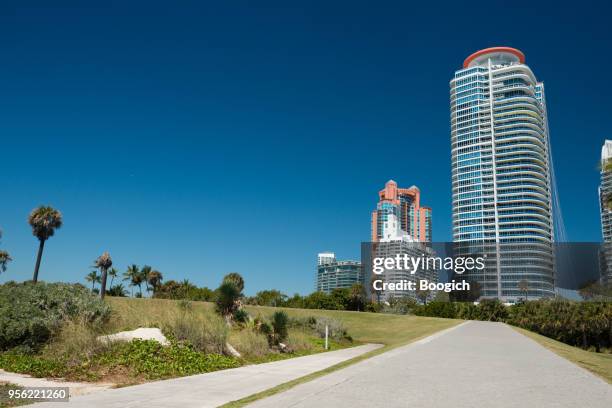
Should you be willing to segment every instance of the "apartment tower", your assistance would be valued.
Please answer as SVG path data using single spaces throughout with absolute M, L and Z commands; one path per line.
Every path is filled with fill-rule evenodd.
M 459 252 L 481 253 L 487 257 L 485 270 L 472 272 L 465 277 L 480 285 L 481 297 L 499 299 L 512 302 L 526 296 L 530 299 L 553 296 L 555 284 L 554 277 L 553 235 L 549 137 L 544 87 L 525 62 L 525 55 L 517 49 L 506 47 L 494 47 L 479 51 L 469 56 L 450 82 L 453 239 Z

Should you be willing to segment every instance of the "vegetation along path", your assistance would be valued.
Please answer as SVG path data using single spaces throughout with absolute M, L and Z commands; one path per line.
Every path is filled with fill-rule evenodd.
M 68 406 L 73 407 L 98 407 L 113 408 L 136 407 L 158 408 L 177 407 L 213 407 L 257 393 L 295 379 L 321 370 L 379 348 L 375 343 L 269 363 L 247 366 L 198 375 L 110 390 L 84 396 L 72 398 Z M 53 406 L 64 407 L 66 403 L 36 403 L 31 406 L 49 407 Z
M 473 321 L 407 346 L 397 348 L 277 394 L 256 401 L 248 406 L 253 408 L 276 407 L 369 407 L 455 407 L 590 407 L 612 407 L 612 386 L 600 378 L 566 360 L 505 324 Z

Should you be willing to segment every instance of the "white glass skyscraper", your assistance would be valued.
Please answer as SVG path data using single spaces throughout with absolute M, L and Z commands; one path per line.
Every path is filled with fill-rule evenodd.
M 544 86 L 525 63 L 525 56 L 517 49 L 506 47 L 495 47 L 479 51 L 469 56 L 450 82 L 453 215 L 453 239 L 463 250 L 487 254 L 485 271 L 476 271 L 465 277 L 480 285 L 482 297 L 512 301 L 526 297 L 530 299 L 554 295 L 554 276 L 553 235 L 549 141 Z

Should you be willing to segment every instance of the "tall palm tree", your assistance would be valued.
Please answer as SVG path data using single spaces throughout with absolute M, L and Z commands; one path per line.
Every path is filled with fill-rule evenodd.
M 0 273 L 6 271 L 8 263 L 12 260 L 9 253 L 7 251 L 1 250 L 0 251 Z M 0 229 L 0 239 L 2 236 L 2 232 Z
M 110 287 L 113 287 L 113 283 L 114 279 L 118 276 L 118 270 L 115 268 L 111 267 L 108 271 L 108 276 L 112 277 L 111 278 Z
M 108 270 L 112 265 L 112 258 L 108 252 L 104 252 L 102 255 L 95 260 L 95 266 L 100 269 L 101 273 L 101 286 L 100 295 L 101 299 L 104 299 L 106 291 L 106 286 Z
M 93 292 L 95 288 L 95 284 L 99 281 L 99 276 L 97 271 L 95 270 L 94 270 L 87 274 L 85 278 L 87 282 L 91 282 L 92 284 L 92 290 Z
M 149 281 L 149 274 L 150 274 L 152 270 L 151 266 L 147 265 L 144 265 L 141 269 L 141 279 L 144 281 L 147 292 L 150 292 Z
M 133 298 L 133 287 L 136 286 L 135 282 L 136 282 L 138 278 L 137 278 L 140 273 L 140 269 L 139 268 L 136 264 L 131 264 L 133 265 L 128 266 L 127 270 L 123 275 L 123 279 L 124 281 L 128 281 L 131 289 L 131 295 Z
M 45 242 L 47 239 L 54 235 L 56 229 L 60 228 L 62 225 L 62 214 L 57 210 L 48 206 L 39 206 L 31 212 L 28 218 L 28 222 L 32 228 L 33 235 L 39 239 L 39 247 L 33 277 L 33 282 L 36 283 L 38 279 L 38 275 Z
M 153 295 L 155 295 L 155 293 L 160 284 L 163 279 L 163 277 L 162 273 L 156 270 L 152 270 L 148 275 L 148 282 L 151 286 L 153 291 Z

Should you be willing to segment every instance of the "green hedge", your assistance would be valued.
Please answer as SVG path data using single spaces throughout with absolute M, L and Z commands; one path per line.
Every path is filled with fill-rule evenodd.
M 0 351 L 17 348 L 27 352 L 34 351 L 49 340 L 59 329 L 64 321 L 77 318 L 86 323 L 101 324 L 109 319 L 111 311 L 110 306 L 101 301 L 86 288 L 79 284 L 49 283 L 40 282 L 35 284 L 30 282 L 20 283 L 10 282 L 0 286 Z
M 416 315 L 424 316 L 504 322 L 527 329 L 574 346 L 578 346 L 586 349 L 593 348 L 598 351 L 612 348 L 612 302 L 574 302 L 562 300 L 547 300 L 531 301 L 507 307 L 502 304 L 497 300 L 483 300 L 477 305 L 470 303 L 432 302 L 414 309 Z

